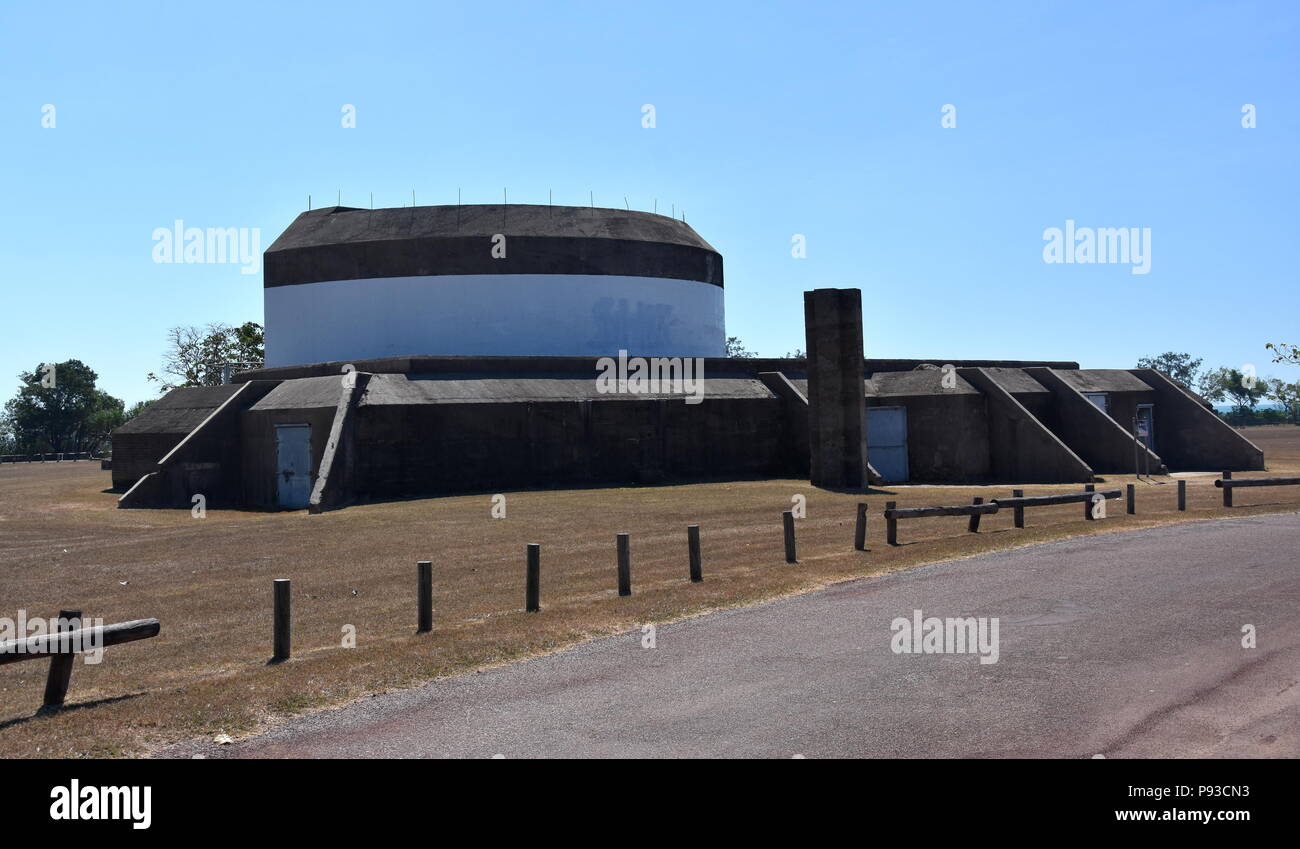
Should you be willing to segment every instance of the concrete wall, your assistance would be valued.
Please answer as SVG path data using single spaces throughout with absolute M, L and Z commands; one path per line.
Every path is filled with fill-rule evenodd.
M 634 355 L 721 357 L 725 350 L 724 289 L 709 283 L 679 279 L 608 275 L 488 274 L 467 276 L 420 276 L 331 281 L 265 288 L 266 364 L 271 367 L 352 359 L 396 357 L 413 354 L 458 355 L 617 356 L 620 348 Z
M 232 395 L 156 464 L 155 469 L 143 477 L 119 499 L 118 507 L 191 507 L 193 495 L 203 494 L 207 508 L 243 506 L 242 471 L 242 441 L 240 437 L 240 413 L 272 390 L 277 383 L 270 381 L 258 381 L 240 385 Z
M 1053 370 L 1045 368 L 1029 368 L 1025 371 L 1051 392 L 1056 406 L 1048 426 L 1062 441 L 1096 472 L 1124 474 L 1134 472 L 1134 440 L 1131 433 L 1119 425 L 1119 421 L 1131 421 L 1139 402 L 1145 403 L 1154 393 L 1108 391 L 1108 414 L 1097 407 Z M 1139 457 L 1152 473 L 1160 473 L 1163 466 L 1161 458 L 1142 447 Z
M 1161 456 L 1171 469 L 1203 470 L 1264 470 L 1263 452 L 1214 413 L 1206 408 L 1190 393 L 1161 373 L 1152 369 L 1131 369 L 1130 372 L 1152 387 L 1155 398 L 1155 442 Z
M 867 398 L 867 406 L 902 406 L 906 408 L 908 448 L 909 481 L 916 482 L 972 483 L 986 480 L 990 473 L 989 433 L 987 405 L 983 395 L 971 393 L 946 395 L 888 396 Z
M 959 369 L 958 374 L 982 392 L 987 400 L 989 432 L 990 476 L 996 480 L 1021 483 L 1045 482 L 1088 482 L 1094 478 L 1093 470 L 1010 394 L 1000 386 L 982 369 Z
M 123 433 L 112 436 L 112 483 L 114 489 L 124 492 L 129 489 L 143 477 L 157 469 L 157 462 L 179 444 L 185 437 L 186 433 Z
M 810 479 L 814 486 L 841 489 L 864 489 L 868 486 L 865 406 L 865 385 L 862 354 L 863 332 L 860 289 L 818 289 L 803 294 L 807 353 L 809 415 Z
M 240 415 L 239 427 L 241 439 L 241 481 L 244 501 L 247 505 L 268 508 L 276 507 L 277 467 L 275 424 L 311 424 L 311 452 L 313 477 L 318 472 L 325 452 L 336 409 L 321 407 L 297 410 L 246 410 Z
M 788 447 L 792 439 L 785 404 L 777 398 L 758 399 L 708 399 L 702 404 L 634 400 L 362 406 L 358 409 L 356 439 L 364 448 L 357 453 L 356 484 L 359 497 L 380 499 L 422 494 L 598 484 L 651 484 L 697 480 L 795 476 Z

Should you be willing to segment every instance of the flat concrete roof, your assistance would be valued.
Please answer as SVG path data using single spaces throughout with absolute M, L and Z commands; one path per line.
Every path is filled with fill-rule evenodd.
M 1026 373 L 1023 369 L 994 367 L 984 369 L 994 383 L 1011 394 L 1048 393 L 1048 389 Z
M 942 386 L 943 370 L 935 368 L 896 372 L 876 372 L 868 382 L 868 395 L 875 397 L 895 397 L 931 395 L 980 394 L 978 390 L 958 375 L 953 375 L 955 384 L 951 389 Z
M 183 387 L 175 389 L 152 403 L 138 415 L 115 430 L 114 434 L 174 433 L 187 434 L 200 424 L 218 407 L 232 396 L 241 387 L 236 384 L 208 387 Z
M 604 401 L 667 399 L 681 397 L 680 393 L 664 392 L 653 394 L 603 394 L 597 391 L 596 375 L 488 377 L 435 375 L 414 376 L 381 374 L 372 377 L 361 402 L 363 406 L 486 403 L 554 402 L 595 400 Z M 730 398 L 771 399 L 777 397 L 758 379 L 741 375 L 705 377 L 702 390 L 705 404 L 709 399 Z
M 1152 388 L 1139 378 L 1126 370 L 1118 369 L 1089 369 L 1085 370 L 1056 370 L 1064 381 L 1080 392 L 1152 392 Z
M 341 375 L 283 381 L 264 397 L 250 407 L 250 411 L 295 410 L 327 407 L 332 408 L 337 406 L 343 387 Z
M 491 204 L 362 209 L 335 206 L 301 213 L 264 253 L 264 287 L 331 281 L 410 276 L 531 274 L 665 277 L 723 286 L 722 256 L 685 222 L 664 215 L 619 209 L 521 204 Z M 496 236 L 504 236 L 504 256 L 492 252 Z

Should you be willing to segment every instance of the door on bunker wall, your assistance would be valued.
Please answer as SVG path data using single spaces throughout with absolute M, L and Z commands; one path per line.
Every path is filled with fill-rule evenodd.
M 312 485 L 311 462 L 311 426 L 306 424 L 276 425 L 276 448 L 277 464 L 276 505 L 299 510 L 308 506 Z
M 1145 445 L 1148 450 L 1155 451 L 1154 444 L 1154 417 L 1152 404 L 1138 404 L 1136 418 L 1136 430 L 1138 439 Z
M 906 408 L 901 406 L 875 406 L 867 408 L 867 433 L 868 461 L 886 482 L 905 482 L 909 477 L 907 446 L 907 431 Z

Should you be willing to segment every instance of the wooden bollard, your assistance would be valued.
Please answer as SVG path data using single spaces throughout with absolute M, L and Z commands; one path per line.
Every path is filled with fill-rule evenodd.
M 1084 501 L 1084 519 L 1091 521 L 1094 519 L 1092 511 L 1093 505 L 1092 499 L 1088 499 Z M 1095 492 L 1095 485 L 1090 483 L 1085 485 L 1084 490 L 1090 493 Z
M 784 511 L 782 514 L 783 522 L 785 557 L 787 563 L 797 563 L 794 518 L 792 511 Z
M 1130 515 L 1135 515 L 1136 511 L 1136 505 L 1135 484 L 1129 483 L 1126 487 L 1126 512 Z
M 274 626 L 274 646 L 273 661 L 287 661 L 291 655 L 291 602 L 290 589 L 291 583 L 289 579 L 274 579 L 273 584 Z
M 1013 519 L 1014 527 L 1022 529 L 1025 527 L 1025 510 L 1023 506 L 1016 506 L 1013 510 Z M 1024 497 L 1024 489 L 1013 489 L 1012 498 L 1020 498 Z
M 1226 486 L 1222 488 L 1223 492 L 1223 507 L 1233 507 L 1233 502 L 1232 487 Z M 1232 471 L 1222 471 L 1222 480 L 1232 480 Z
M 69 685 L 75 657 L 72 645 L 61 647 L 67 650 L 51 657 L 43 700 L 43 709 L 56 709 L 63 705 Z M 74 631 L 81 627 L 82 612 L 78 610 L 60 610 L 58 627 L 59 633 Z
M 689 525 L 688 532 L 689 574 L 691 582 L 703 582 L 700 542 L 700 525 Z
M 631 584 L 630 547 L 630 537 L 628 533 L 619 533 L 616 538 L 617 556 L 618 590 L 619 596 L 628 596 L 632 595 Z
M 526 588 L 526 612 L 538 612 L 540 608 L 540 544 L 530 543 L 527 547 Z
M 855 550 L 862 551 L 866 551 L 867 517 L 867 503 L 857 503 L 854 545 Z
M 978 532 L 980 524 L 981 514 L 976 513 L 969 516 L 968 528 L 968 532 L 973 533 Z M 978 505 L 983 504 L 984 500 L 982 497 L 975 497 L 973 500 L 973 504 Z
M 892 546 L 898 545 L 897 538 L 897 519 L 888 516 L 888 512 L 896 508 L 896 501 L 888 501 L 885 506 L 887 527 L 887 543 Z
M 432 596 L 432 561 L 418 561 L 417 566 L 417 597 L 418 601 L 417 628 L 417 633 L 427 633 L 432 631 L 433 623 Z
M 1181 511 L 1186 511 L 1186 480 L 1180 480 L 1177 482 L 1178 502 L 1177 510 Z

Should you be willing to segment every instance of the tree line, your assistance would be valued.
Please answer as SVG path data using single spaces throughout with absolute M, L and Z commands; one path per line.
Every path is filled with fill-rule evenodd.
M 41 363 L 33 370 L 18 373 L 19 392 L 6 402 L 0 415 L 0 454 L 21 454 L 102 452 L 108 448 L 111 432 L 144 410 L 153 401 L 141 401 L 127 408 L 123 401 L 98 388 L 98 374 L 78 358 L 56 363 Z M 215 323 L 200 327 L 179 327 L 169 330 L 160 373 L 148 373 L 147 380 L 158 383 L 160 394 L 179 387 L 220 385 L 228 365 L 234 370 L 260 367 L 264 360 L 264 333 L 260 324 L 249 322 L 236 327 Z
M 1227 403 L 1232 407 L 1228 412 L 1215 411 L 1233 425 L 1283 423 L 1300 424 L 1300 381 L 1290 382 L 1256 374 L 1252 367 L 1223 367 L 1202 369 L 1203 360 L 1184 352 L 1166 352 L 1158 356 L 1142 358 L 1137 361 L 1137 368 L 1149 368 L 1159 371 L 1212 403 Z M 1273 362 L 1300 364 L 1300 350 L 1291 345 L 1275 345 L 1270 343 L 1267 347 L 1274 352 Z M 1259 404 L 1267 400 L 1275 401 L 1281 409 L 1257 410 Z

